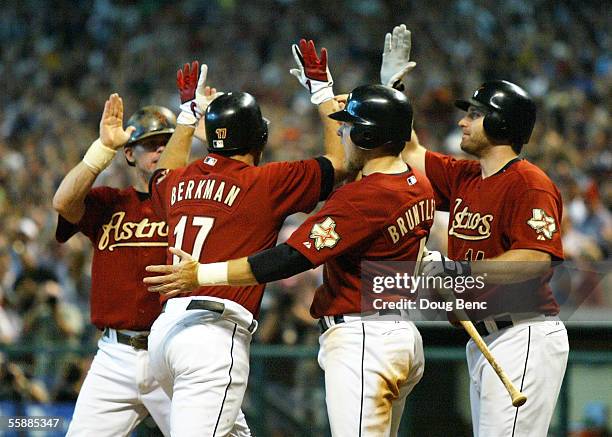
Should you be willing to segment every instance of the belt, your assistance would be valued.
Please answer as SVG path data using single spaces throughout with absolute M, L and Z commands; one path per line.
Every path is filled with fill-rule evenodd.
M 118 330 L 114 330 L 116 335 L 115 334 L 117 343 L 126 345 L 131 346 L 135 349 L 140 350 L 148 350 L 148 334 L 142 334 L 130 335 L 122 332 Z M 112 338 L 110 329 L 113 329 L 108 327 L 104 329 L 103 336 L 108 338 Z
M 206 310 L 217 313 L 221 315 L 225 312 L 225 305 L 223 302 L 211 301 L 212 300 L 192 299 L 189 303 L 185 309 L 188 310 Z M 257 327 L 257 322 L 254 318 L 249 327 L 247 328 L 250 333 L 253 333 Z M 162 312 L 164 312 L 166 304 L 165 303 Z
M 479 334 L 482 336 L 486 336 L 493 333 L 498 331 L 515 325 L 512 321 L 501 321 L 491 320 L 487 321 L 487 325 L 484 320 L 473 324 Z M 492 326 L 487 326 L 488 323 Z
M 486 336 L 507 328 L 528 322 L 544 321 L 548 319 L 553 320 L 558 320 L 557 316 L 547 316 L 543 314 L 534 315 L 533 313 L 529 314 L 518 314 L 512 315 L 508 313 L 496 316 L 491 316 L 475 323 L 474 325 L 478 333 L 482 336 Z M 506 319 L 511 318 L 511 321 Z
M 334 316 L 324 316 L 318 320 L 318 324 L 321 334 L 325 333 L 328 329 L 335 325 L 347 322 L 344 315 L 336 315 Z M 397 309 L 385 309 L 372 313 L 364 314 L 364 317 L 377 316 L 383 316 L 392 315 L 401 316 L 402 314 L 401 310 Z

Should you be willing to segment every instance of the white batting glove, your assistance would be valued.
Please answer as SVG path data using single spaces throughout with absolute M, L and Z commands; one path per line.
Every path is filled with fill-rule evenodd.
M 401 91 L 404 89 L 404 77 L 416 66 L 415 62 L 410 61 L 411 41 L 411 33 L 403 23 L 402 25 L 394 27 L 392 34 L 387 32 L 385 39 L 380 75 L 382 84 L 395 88 Z
M 311 95 L 311 102 L 317 105 L 326 101 L 334 98 L 333 87 L 333 81 L 327 63 L 327 50 L 322 47 L 320 59 L 317 54 L 314 42 L 311 40 L 300 39 L 299 45 L 292 44 L 292 52 L 298 68 L 291 69 L 290 73 L 295 76 L 304 87 L 310 91 Z
M 467 276 L 471 275 L 471 266 L 469 261 L 454 261 L 444 255 L 438 251 L 429 251 L 427 255 L 421 259 L 421 273 L 425 276 L 440 276 L 444 277 L 451 276 L 449 277 Z
M 216 93 L 212 95 L 206 92 L 206 87 L 205 85 L 207 73 L 207 65 L 203 63 L 200 68 L 198 61 L 194 61 L 190 64 L 184 64 L 183 68 L 177 71 L 177 87 L 179 91 L 181 102 L 180 108 L 181 112 L 177 119 L 177 123 L 190 126 L 195 128 L 198 122 L 202 117 L 207 107 L 213 99 L 222 93 Z

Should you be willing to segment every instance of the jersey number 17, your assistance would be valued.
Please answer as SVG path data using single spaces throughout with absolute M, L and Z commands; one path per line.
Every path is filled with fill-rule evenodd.
M 195 259 L 199 261 L 204 243 L 214 224 L 215 219 L 211 217 L 194 216 L 191 225 L 195 227 L 199 227 L 194 243 L 193 248 L 190 255 Z M 174 247 L 187 252 L 189 251 L 182 248 L 183 240 L 188 219 L 188 216 L 182 216 L 175 227 L 174 232 L 175 240 Z M 173 265 L 179 264 L 180 260 L 178 256 L 173 255 Z

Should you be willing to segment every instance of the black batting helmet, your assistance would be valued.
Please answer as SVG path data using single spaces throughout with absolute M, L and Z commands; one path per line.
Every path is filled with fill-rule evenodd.
M 391 143 L 407 142 L 411 137 L 413 114 L 413 109 L 407 97 L 399 91 L 390 87 L 381 85 L 364 85 L 354 89 L 349 95 L 344 109 L 329 115 L 332 119 L 352 124 L 350 132 L 350 138 L 357 147 L 368 150 Z
M 245 153 L 253 149 L 262 149 L 268 139 L 268 121 L 262 116 L 260 108 L 253 96 L 244 92 L 230 92 L 215 98 L 207 108 L 205 114 L 205 125 L 209 151 L 226 155 L 231 154 Z
M 513 145 L 522 145 L 528 143 L 535 123 L 536 115 L 536 106 L 526 91 L 517 85 L 504 80 L 487 81 L 477 89 L 469 100 L 456 100 L 455 105 L 466 112 L 470 106 L 484 108 L 486 113 L 483 123 L 485 133 L 491 138 L 502 141 L 508 141 Z

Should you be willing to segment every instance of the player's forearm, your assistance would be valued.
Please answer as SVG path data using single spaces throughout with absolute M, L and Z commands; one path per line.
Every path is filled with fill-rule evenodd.
M 194 131 L 195 129 L 191 126 L 178 124 L 175 130 L 167 144 L 165 149 L 161 155 L 156 168 L 173 169 L 183 167 L 187 165 L 189 158 Z
M 78 223 L 84 214 L 85 208 L 84 200 L 91 189 L 97 175 L 94 171 L 83 162 L 80 162 L 65 176 L 55 194 L 53 200 L 53 208 L 63 217 L 68 221 L 72 223 Z
M 328 117 L 330 113 L 337 112 L 340 108 L 336 100 L 332 99 L 324 102 L 318 105 L 318 111 L 323 125 L 324 139 L 325 157 L 329 159 L 334 169 L 334 182 L 337 184 L 345 179 L 347 174 L 344 168 L 344 148 L 338 135 L 338 122 Z
M 197 284 L 193 285 L 200 287 L 224 285 L 236 286 L 247 285 L 256 285 L 258 282 L 253 273 L 247 257 L 224 262 L 208 263 L 196 263 L 194 271 L 196 277 L 194 278 Z
M 551 265 L 551 256 L 547 253 L 535 250 L 516 249 L 508 251 L 501 255 L 495 258 L 479 261 L 475 261 L 471 263 L 471 268 L 472 276 L 480 276 L 484 277 L 484 282 L 492 284 L 506 284 L 523 282 L 527 280 L 539 277 L 549 272 Z
M 403 160 L 407 163 L 412 167 L 424 173 L 425 173 L 425 160 L 426 148 L 421 145 L 419 141 L 418 137 L 414 129 L 412 132 L 410 141 L 406 142 L 403 150 L 401 154 Z
M 290 245 L 284 243 L 248 257 L 232 260 L 225 263 L 202 264 L 198 265 L 198 282 L 200 286 L 213 285 L 250 285 L 271 282 L 287 278 L 316 267 L 303 255 Z

